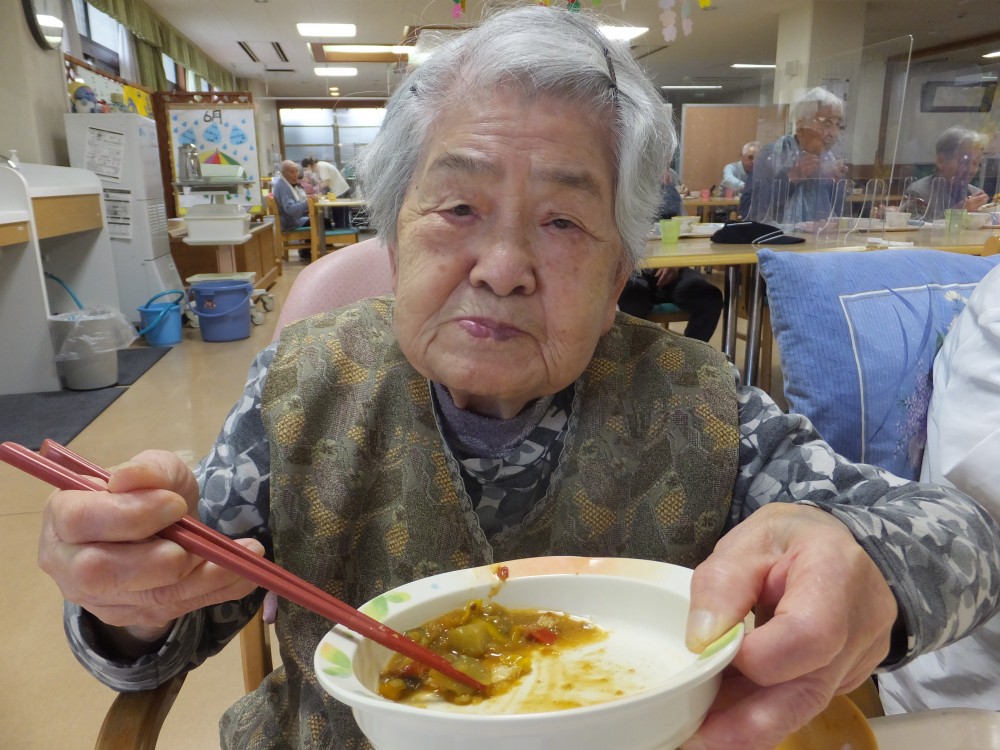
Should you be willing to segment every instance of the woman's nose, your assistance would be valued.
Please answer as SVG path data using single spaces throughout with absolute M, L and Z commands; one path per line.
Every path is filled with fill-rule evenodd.
M 508 227 L 497 226 L 494 230 L 486 233 L 479 240 L 474 263 L 470 273 L 470 282 L 477 287 L 485 286 L 498 296 L 506 296 L 514 294 L 532 294 L 537 287 L 536 271 L 536 255 L 531 241 L 526 232 Z

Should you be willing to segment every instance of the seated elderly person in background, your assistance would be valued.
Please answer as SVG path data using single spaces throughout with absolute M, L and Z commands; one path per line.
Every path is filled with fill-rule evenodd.
M 720 185 L 725 189 L 729 189 L 738 194 L 743 192 L 749 177 L 752 173 L 753 165 L 756 155 L 760 148 L 760 143 L 755 141 L 744 144 L 742 148 L 740 160 L 725 165 Z
M 723 296 L 721 290 L 702 274 L 692 268 L 663 268 L 654 270 L 640 270 L 630 276 L 618 300 L 618 309 L 639 318 L 648 318 L 656 304 L 671 303 L 689 315 L 684 335 L 704 341 L 710 340 L 717 326 L 723 306 Z M 656 213 L 656 219 L 668 219 L 685 213 L 682 198 L 677 188 L 681 181 L 676 171 L 668 167 L 661 177 L 660 200 Z
M 904 192 L 900 210 L 911 212 L 915 218 L 930 220 L 942 218 L 946 209 L 955 208 L 976 211 L 989 201 L 989 195 L 970 182 L 978 173 L 987 139 L 983 134 L 963 127 L 954 126 L 944 131 L 935 144 L 935 172 L 912 183 Z
M 963 634 L 992 613 L 998 599 L 999 531 L 992 518 L 961 492 L 903 481 L 871 466 L 849 464 L 830 449 L 802 417 L 782 414 L 763 391 L 737 386 L 727 361 L 710 347 L 616 312 L 615 300 L 641 257 L 659 194 L 658 177 L 676 141 L 658 92 L 623 45 L 611 44 L 584 15 L 536 5 L 499 13 L 440 47 L 391 96 L 382 128 L 358 165 L 374 226 L 389 249 L 395 297 L 373 299 L 293 323 L 254 360 L 244 392 L 210 453 L 193 473 L 170 451 L 145 451 L 112 473 L 106 492 L 58 491 L 48 502 L 38 555 L 67 598 L 67 631 L 76 654 L 103 682 L 121 691 L 149 686 L 195 666 L 233 636 L 260 605 L 263 591 L 153 535 L 189 511 L 354 606 L 404 582 L 440 572 L 514 558 L 548 554 L 639 557 L 695 566 L 687 641 L 698 652 L 754 609 L 758 625 L 746 638 L 716 705 L 689 747 L 766 750 L 880 665 L 897 665 Z M 275 621 L 284 664 L 223 716 L 223 747 L 367 748 L 351 712 L 323 691 L 312 676 L 314 648 L 331 625 L 321 617 L 281 600 Z M 944 553 L 963 544 L 961 559 Z
M 844 128 L 845 105 L 841 99 L 822 87 L 815 87 L 804 94 L 793 103 L 790 111 L 795 131 L 761 148 L 754 161 L 752 195 L 743 218 L 783 225 L 809 224 L 809 228 L 820 229 L 833 217 L 839 217 L 843 212 L 846 187 L 844 180 L 848 171 L 845 160 L 837 156 L 833 150 Z
M 286 231 L 310 225 L 310 220 L 308 203 L 304 190 L 299 186 L 300 173 L 298 164 L 291 160 L 283 160 L 280 166 L 280 177 L 276 177 L 272 182 L 272 190 L 279 216 L 282 229 Z
M 920 480 L 955 487 L 969 494 L 1000 519 L 1000 266 L 989 272 L 979 283 L 955 323 L 951 327 L 934 362 L 933 387 L 927 418 L 927 439 Z M 966 637 L 933 653 L 925 654 L 895 672 L 880 677 L 879 686 L 887 714 L 958 706 L 1000 711 L 1000 616 L 995 616 Z

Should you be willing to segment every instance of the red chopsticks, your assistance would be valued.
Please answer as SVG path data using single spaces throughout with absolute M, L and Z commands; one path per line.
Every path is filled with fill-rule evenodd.
M 480 692 L 486 692 L 485 686 L 456 668 L 442 656 L 357 610 L 274 563 L 258 556 L 189 515 L 160 531 L 158 535 L 173 542 L 193 553 L 267 589 L 391 650 L 404 655 Z M 103 491 L 103 487 L 86 477 L 91 476 L 107 480 L 110 473 L 52 440 L 44 440 L 40 454 L 14 442 L 0 443 L 0 459 L 33 476 L 58 488 Z

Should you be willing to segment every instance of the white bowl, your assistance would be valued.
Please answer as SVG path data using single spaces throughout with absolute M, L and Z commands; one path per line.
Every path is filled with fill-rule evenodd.
M 906 226 L 911 216 L 911 212 L 890 211 L 886 211 L 885 216 L 885 220 L 886 226 L 896 228 Z
M 676 217 L 681 225 L 681 233 L 690 233 L 695 226 L 699 223 L 699 216 L 689 216 L 683 215 Z
M 477 598 L 488 598 L 506 607 L 553 610 L 588 618 L 609 633 L 606 641 L 563 654 L 558 663 L 576 658 L 605 667 L 620 695 L 601 703 L 563 710 L 513 713 L 531 704 L 530 690 L 544 690 L 545 669 L 536 669 L 509 692 L 473 706 L 460 707 L 443 702 L 421 707 L 388 701 L 377 694 L 378 675 L 390 657 L 390 651 L 337 625 L 323 638 L 316 650 L 314 664 L 318 681 L 333 697 L 350 706 L 361 729 L 378 750 L 590 750 L 667 750 L 675 748 L 697 729 L 716 695 L 724 668 L 735 655 L 743 638 L 743 625 L 736 627 L 700 656 L 686 650 L 684 641 L 691 575 L 690 569 L 652 561 L 617 558 L 548 557 L 527 559 L 451 572 L 413 582 L 383 594 L 362 606 L 363 611 L 397 630 L 410 629 Z M 507 568 L 507 580 L 501 584 L 497 570 Z
M 981 229 L 991 224 L 991 214 L 987 212 L 967 212 L 963 220 L 965 229 Z

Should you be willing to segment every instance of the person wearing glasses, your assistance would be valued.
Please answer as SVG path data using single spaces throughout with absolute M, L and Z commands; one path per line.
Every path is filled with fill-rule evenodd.
M 845 127 L 845 104 L 840 98 L 822 87 L 814 87 L 795 101 L 790 109 L 795 131 L 762 148 L 754 163 L 752 193 L 745 218 L 810 231 L 820 231 L 842 214 L 846 190 L 847 164 L 833 150 Z
M 145 451 L 112 472 L 106 491 L 55 491 L 44 514 L 38 559 L 66 597 L 66 630 L 76 656 L 104 683 L 121 691 L 147 688 L 193 668 L 225 645 L 262 604 L 264 591 L 154 535 L 190 511 L 210 525 L 355 607 L 403 583 L 450 570 L 539 555 L 615 556 L 659 560 L 694 567 L 686 643 L 697 654 L 753 610 L 756 617 L 714 706 L 687 750 L 770 750 L 840 694 L 861 685 L 878 665 L 895 666 L 963 634 L 994 612 L 1000 599 L 1000 527 L 960 491 L 904 481 L 873 466 L 849 463 L 830 448 L 802 415 L 784 414 L 763 390 L 741 385 L 720 351 L 615 310 L 624 283 L 646 256 L 646 234 L 660 198 L 659 177 L 677 142 L 659 92 L 625 46 L 607 40 L 586 14 L 533 5 L 502 11 L 443 44 L 389 98 L 382 127 L 357 164 L 373 227 L 388 251 L 394 291 L 290 323 L 253 361 L 245 387 L 208 455 L 194 472 L 173 451 Z M 331 623 L 282 598 L 274 621 L 283 664 L 225 713 L 220 726 L 221 747 L 361 750 L 370 747 L 349 708 L 323 691 L 314 676 L 314 651 Z
M 929 221 L 942 218 L 946 209 L 955 208 L 976 211 L 988 202 L 989 195 L 970 182 L 977 175 L 987 141 L 983 134 L 963 127 L 953 126 L 944 131 L 937 140 L 935 147 L 935 172 L 914 182 L 905 190 L 899 210 L 911 212 L 915 218 Z

